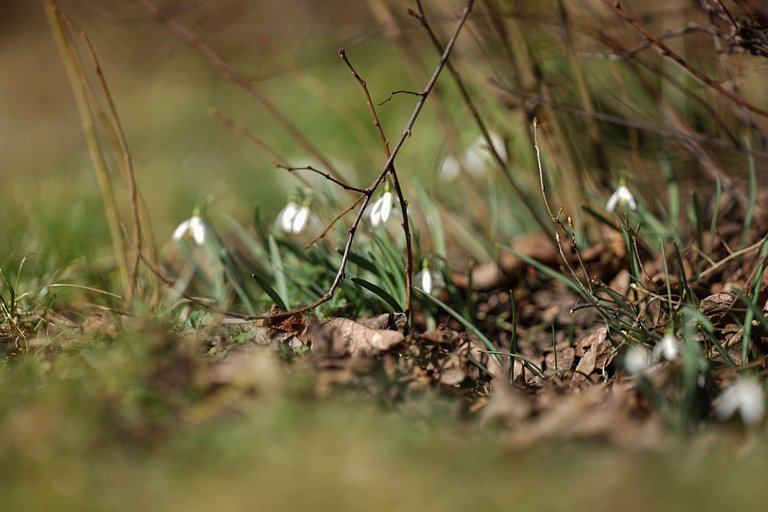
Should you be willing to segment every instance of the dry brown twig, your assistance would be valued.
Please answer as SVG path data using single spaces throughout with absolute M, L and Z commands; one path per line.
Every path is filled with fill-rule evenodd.
M 411 115 L 382 169 L 369 187 L 365 189 L 366 193 L 362 198 L 362 203 L 352 223 L 348 229 L 348 236 L 342 254 L 342 259 L 337 273 L 328 291 L 321 297 L 311 304 L 293 311 L 274 315 L 262 315 L 262 317 L 270 318 L 275 322 L 298 313 L 309 311 L 330 300 L 345 276 L 345 272 L 355 234 L 374 191 L 390 171 L 405 141 L 411 134 L 416 121 L 430 93 L 433 89 L 442 71 L 449 61 L 451 53 L 460 33 L 474 6 L 474 0 L 468 0 L 450 38 L 428 82 L 424 87 Z
M 149 0 L 135 0 L 145 11 L 148 17 L 156 20 L 167 27 L 170 32 L 201 54 L 213 68 L 217 70 L 239 86 L 262 105 L 267 112 L 294 138 L 305 151 L 317 159 L 328 171 L 332 175 L 338 179 L 342 178 L 334 166 L 306 137 L 303 133 L 281 110 L 256 88 L 248 77 L 226 61 L 198 35 L 182 25 L 172 17 L 162 11 Z
M 500 155 L 491 138 L 490 133 L 461 75 L 454 65 L 449 60 L 447 67 L 463 99 L 482 135 L 499 170 L 510 184 L 517 196 L 530 212 L 533 218 L 543 230 L 547 231 L 547 225 L 537 212 L 535 205 L 514 179 L 509 171 L 507 163 Z M 431 42 L 438 53 L 443 53 L 443 47 L 427 18 L 421 0 L 416 0 L 418 12 L 409 9 L 409 14 L 417 19 L 428 35 Z
M 564 225 L 560 217 L 562 213 L 562 207 L 559 211 L 557 215 L 553 215 L 546 193 L 546 187 L 543 174 L 543 169 L 541 161 L 540 148 L 538 142 L 538 121 L 535 117 L 532 124 L 533 128 L 533 137 L 540 184 L 540 189 L 545 206 L 551 221 L 555 226 L 555 241 L 562 260 L 572 276 L 581 287 L 587 289 L 591 298 L 592 288 L 590 279 L 577 244 L 575 234 Z M 564 252 L 559 233 L 558 228 L 569 237 L 571 243 L 572 249 L 576 255 L 581 269 L 585 276 L 586 287 L 581 281 L 576 274 Z
M 413 261 L 412 245 L 407 208 L 407 202 L 403 195 L 396 168 L 393 163 L 389 170 L 397 195 L 403 219 L 402 226 L 405 238 L 406 254 L 405 270 L 406 286 L 406 301 L 404 309 L 405 316 L 408 316 L 411 308 L 411 304 L 413 287 L 412 283 Z M 339 51 L 340 57 L 348 67 L 355 78 L 361 86 L 375 126 L 380 137 L 387 158 L 391 158 L 391 153 L 388 140 L 383 130 L 375 107 L 372 100 L 366 83 L 355 69 L 347 57 L 345 51 L 342 47 Z M 423 98 L 426 93 L 420 93 L 419 96 Z
M 119 275 L 124 293 L 124 305 L 129 306 L 137 283 L 138 263 L 141 246 L 141 236 L 139 206 L 133 171 L 127 147 L 111 96 L 94 51 L 83 31 L 64 15 L 53 0 L 47 0 L 43 6 L 53 35 L 55 39 L 73 91 L 81 122 L 83 132 L 95 172 L 101 194 L 111 238 L 116 267 Z M 113 144 L 123 161 L 123 171 L 129 184 L 134 236 L 134 259 L 129 266 L 123 236 L 122 225 L 102 144 L 99 138 L 99 128 Z M 72 30 L 77 31 L 90 52 L 91 61 L 99 78 L 101 93 L 108 100 L 111 118 L 105 115 L 96 92 L 90 82 L 80 50 L 73 37 Z
M 266 314 L 246 317 L 252 319 L 262 318 L 277 322 L 297 314 L 312 310 L 331 299 L 345 277 L 345 273 L 356 231 L 375 191 L 388 174 L 392 174 L 393 180 L 404 216 L 403 226 L 409 244 L 410 240 L 407 218 L 407 203 L 402 194 L 394 168 L 394 162 L 406 140 L 411 134 L 416 121 L 420 114 L 443 69 L 449 64 L 449 58 L 463 27 L 472 11 L 475 1 L 468 0 L 444 49 L 442 49 L 440 58 L 427 83 L 418 95 L 419 99 L 398 140 L 390 152 L 388 142 L 382 131 L 380 132 L 388 157 L 382 169 L 370 185 L 364 189 L 348 186 L 332 166 L 306 139 L 296 126 L 265 97 L 259 93 L 245 76 L 221 58 L 216 52 L 193 33 L 163 13 L 148 0 L 135 0 L 144 7 L 148 15 L 167 26 L 171 32 L 201 53 L 213 67 L 235 82 L 255 98 L 278 120 L 305 149 L 327 166 L 334 182 L 348 189 L 362 194 L 353 205 L 339 215 L 330 225 L 360 203 L 358 211 L 349 228 L 338 270 L 331 285 L 326 293 L 310 304 L 292 311 L 275 314 Z M 366 87 L 364 88 L 376 125 L 380 130 L 380 124 Z M 410 265 L 406 270 L 408 277 L 408 295 L 406 309 L 410 307 Z M 302 168 L 308 170 L 323 173 L 313 168 Z M 319 238 L 328 231 L 329 226 Z M 408 256 L 408 260 L 412 260 L 412 256 Z M 245 315 L 236 315 L 241 318 Z
M 626 12 L 618 1 L 603 0 L 603 3 L 609 6 L 648 40 L 660 51 L 661 55 L 674 61 L 686 71 L 703 83 L 734 103 L 764 117 L 768 117 L 768 110 L 760 108 L 746 101 L 736 94 L 726 89 L 698 69 L 689 64 L 685 59 L 676 53 L 660 39 L 643 26 L 635 17 Z
M 349 185 L 345 182 L 335 178 L 328 173 L 320 170 L 310 165 L 296 167 L 277 163 L 276 167 L 284 170 L 290 173 L 293 173 L 299 171 L 309 171 L 317 174 L 321 176 L 345 190 L 353 191 L 359 193 L 364 194 L 366 190 Z

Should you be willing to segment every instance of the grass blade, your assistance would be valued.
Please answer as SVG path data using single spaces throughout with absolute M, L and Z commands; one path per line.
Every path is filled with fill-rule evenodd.
M 393 312 L 402 312 L 403 308 L 393 296 L 377 285 L 359 277 L 352 277 L 352 282 L 361 287 L 366 289 L 375 295 L 376 297 L 380 299 L 391 308 Z
M 285 310 L 288 311 L 290 307 L 290 303 L 288 296 L 287 287 L 283 263 L 276 241 L 272 235 L 268 235 L 268 241 L 272 274 L 275 281 L 276 290 L 282 300 L 282 303 L 286 306 Z
M 251 276 L 262 289 L 279 308 L 284 311 L 288 311 L 288 307 L 284 302 L 280 295 L 275 289 L 271 287 L 267 280 L 262 277 L 256 273 L 252 273 Z

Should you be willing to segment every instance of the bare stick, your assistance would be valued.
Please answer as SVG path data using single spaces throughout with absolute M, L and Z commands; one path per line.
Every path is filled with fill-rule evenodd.
M 291 173 L 304 170 L 313 172 L 321 176 L 334 183 L 343 189 L 357 192 L 363 194 L 367 192 L 363 189 L 357 188 L 335 178 L 328 173 L 320 170 L 310 165 L 301 167 L 294 167 L 277 163 L 276 168 L 283 169 Z
M 691 140 L 712 146 L 730 149 L 744 149 L 741 145 L 733 139 L 729 140 L 689 131 L 683 131 L 647 121 L 626 118 L 600 112 L 589 112 L 579 107 L 564 103 L 550 101 L 540 95 L 516 89 L 510 85 L 491 78 L 490 83 L 498 88 L 501 94 L 506 101 L 522 100 L 550 108 L 559 112 L 581 117 L 587 117 L 610 124 L 632 128 L 646 132 L 655 133 L 663 137 L 680 139 L 684 141 Z M 765 151 L 754 149 L 753 154 L 768 155 Z
M 588 273 L 584 264 L 576 241 L 575 234 L 566 228 L 559 217 L 562 213 L 562 207 L 556 216 L 553 214 L 547 198 L 540 153 L 540 148 L 538 142 L 538 122 L 535 117 L 533 121 L 534 139 L 534 147 L 536 155 L 540 184 L 540 189 L 545 206 L 552 222 L 555 226 L 555 241 L 562 259 L 573 277 L 580 285 L 588 290 L 591 296 L 592 289 Z M 573 250 L 577 256 L 581 269 L 584 274 L 586 283 L 586 288 L 581 282 L 577 276 L 564 252 L 559 233 L 557 230 L 558 227 L 568 236 L 571 242 Z
M 632 16 L 625 11 L 619 2 L 612 3 L 608 0 L 602 2 L 611 7 L 625 20 L 629 23 L 658 49 L 664 57 L 671 59 L 693 76 L 722 95 L 738 105 L 764 117 L 768 117 L 768 111 L 751 104 L 732 92 L 726 89 L 698 69 L 689 64 L 685 59 L 676 53 L 661 40 L 649 31 Z
M 625 50 L 620 53 L 581 52 L 579 56 L 583 58 L 587 58 L 614 61 L 621 61 L 630 59 L 642 51 L 651 47 L 654 44 L 648 39 L 643 39 L 643 41 L 631 48 Z M 655 36 L 660 40 L 672 39 L 696 32 L 706 33 L 716 38 L 721 36 L 715 29 L 706 27 L 697 24 L 691 23 L 680 29 L 667 31 L 662 34 Z
M 268 153 L 279 163 L 284 163 L 288 161 L 284 156 L 260 138 L 256 136 L 246 127 L 223 114 L 218 108 L 212 106 L 208 108 L 207 113 L 225 126 L 242 136 L 255 145 Z
M 728 55 L 723 47 L 720 36 L 715 29 L 716 18 L 717 14 L 714 8 L 709 6 L 706 0 L 701 0 L 702 7 L 708 14 L 712 28 L 712 41 L 722 69 L 726 76 L 734 94 L 740 95 L 739 86 L 732 72 Z M 768 141 L 762 131 L 753 120 L 752 117 L 744 106 L 733 105 L 734 114 L 750 129 L 755 137 L 761 144 L 764 148 L 768 147 Z M 726 12 L 725 8 L 720 2 L 719 5 Z
M 405 238 L 406 252 L 405 272 L 406 284 L 406 301 L 404 311 L 406 317 L 410 314 L 413 287 L 412 282 L 413 260 L 411 236 L 407 211 L 407 202 L 403 195 L 397 172 L 393 163 L 390 168 L 390 172 L 400 206 L 403 219 L 402 226 Z M 386 156 L 391 158 L 391 152 L 389 147 L 389 143 L 382 127 L 366 83 L 357 72 L 347 57 L 344 49 L 342 47 L 339 51 L 339 55 L 350 70 L 352 74 L 361 86 L 373 119 L 374 125 L 379 133 Z M 426 93 L 420 93 L 419 96 L 424 98 Z
M 502 174 L 506 177 L 515 192 L 531 214 L 534 219 L 544 231 L 548 230 L 547 224 L 537 213 L 535 206 L 526 192 L 522 190 L 512 176 L 506 163 L 497 150 L 491 138 L 489 131 L 460 74 L 454 65 L 449 61 L 447 67 L 455 82 L 468 108 L 484 139 L 493 158 Z M 434 47 L 439 53 L 443 53 L 443 48 L 427 19 L 421 0 L 416 0 L 418 12 L 409 11 L 420 23 L 427 33 Z
M 308 243 L 305 245 L 305 249 L 308 249 L 320 240 L 325 237 L 331 228 L 342 218 L 360 204 L 364 196 L 360 196 L 357 200 L 344 210 L 340 213 L 329 223 L 326 226 L 320 234 Z
M 103 93 L 107 101 L 114 131 L 122 159 L 123 169 L 128 187 L 132 226 L 132 243 L 134 251 L 129 277 L 132 286 L 125 293 L 124 302 L 127 310 L 137 286 L 138 270 L 142 248 L 142 235 L 138 189 L 137 189 L 134 169 L 124 130 L 120 121 L 115 104 L 106 81 L 103 71 L 92 45 L 86 33 L 69 18 L 64 18 L 80 35 L 88 50 Z M 150 253 L 154 256 L 154 250 Z
M 340 180 L 341 177 L 331 162 L 309 141 L 298 127 L 275 105 L 265 96 L 257 90 L 249 78 L 226 61 L 211 47 L 207 44 L 197 35 L 160 10 L 149 0 L 134 0 L 143 7 L 148 16 L 156 20 L 167 27 L 170 32 L 200 53 L 209 63 L 213 67 L 229 78 L 260 103 L 278 123 L 282 125 L 299 144 L 310 154 L 316 158 L 328 169 L 330 174 Z
M 95 110 L 89 100 L 89 96 L 92 92 L 87 80 L 83 64 L 63 16 L 53 0 L 47 0 L 45 11 L 70 81 L 81 121 L 83 132 L 94 167 L 101 194 L 111 238 L 116 265 L 120 278 L 123 291 L 127 294 L 132 287 L 121 227 L 121 223 L 106 160 L 103 153 L 94 124 Z
M 421 95 L 421 92 L 418 92 L 406 90 L 398 90 L 390 92 L 390 93 L 385 100 L 381 101 L 377 106 L 381 106 L 389 102 L 390 102 L 395 95 L 403 94 L 419 96 Z
M 467 0 L 466 5 L 442 54 L 428 82 L 422 90 L 421 95 L 407 123 L 378 176 L 374 180 L 372 184 L 366 189 L 366 193 L 362 198 L 362 203 L 353 221 L 348 230 L 348 234 L 338 271 L 328 291 L 321 297 L 309 305 L 293 311 L 274 315 L 264 315 L 263 317 L 278 321 L 302 312 L 309 311 L 330 300 L 345 276 L 345 272 L 355 234 L 375 189 L 384 179 L 389 172 L 406 139 L 410 136 L 416 121 L 427 99 L 442 71 L 446 66 L 459 34 L 471 12 L 474 5 L 474 0 Z

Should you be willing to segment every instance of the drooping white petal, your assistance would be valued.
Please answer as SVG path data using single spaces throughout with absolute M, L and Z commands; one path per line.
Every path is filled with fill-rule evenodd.
M 375 228 L 381 221 L 381 216 L 382 218 L 381 211 L 383 202 L 383 198 L 378 198 L 373 204 L 369 216 L 371 224 Z
M 187 219 L 178 225 L 174 231 L 172 237 L 173 240 L 177 242 L 181 240 L 190 228 L 191 219 Z
M 763 418 L 765 404 L 763 391 L 761 386 L 753 379 L 752 384 L 749 388 L 742 391 L 743 395 L 740 411 L 741 418 L 745 425 L 753 425 L 759 422 Z
M 208 229 L 203 220 L 197 215 L 195 215 L 178 225 L 172 236 L 173 240 L 177 242 L 189 234 L 191 234 L 193 241 L 198 245 L 204 245 Z
M 650 360 L 650 356 L 649 352 L 645 347 L 639 346 L 632 346 L 627 351 L 624 357 L 624 369 L 631 375 L 633 375 L 641 372 L 648 368 Z
M 439 179 L 444 182 L 451 182 L 455 180 L 458 176 L 461 170 L 461 166 L 459 162 L 456 158 L 449 154 L 443 161 L 441 166 L 438 172 Z
M 491 141 L 494 148 L 503 161 L 506 161 L 508 156 L 504 140 L 498 133 L 494 132 L 490 132 L 489 135 Z M 490 154 L 490 148 L 489 151 Z
M 393 196 L 391 192 L 385 192 L 380 200 L 382 201 L 381 208 L 381 222 L 386 223 L 389 218 L 392 211 L 393 200 Z
M 715 408 L 715 413 L 719 419 L 724 420 L 730 417 L 738 410 L 745 425 L 754 425 L 763 417 L 764 413 L 765 402 L 763 389 L 759 382 L 753 377 L 740 377 L 733 383 L 724 390 L 718 398 Z
M 303 232 L 307 224 L 308 218 L 309 220 L 310 211 L 308 206 L 302 206 L 298 210 L 293 218 L 290 231 L 295 234 Z
M 652 358 L 653 362 L 661 361 L 662 357 L 668 361 L 676 360 L 680 352 L 680 342 L 671 333 L 667 333 L 662 338 L 655 346 L 652 352 Z
M 198 246 L 202 246 L 205 242 L 207 234 L 207 228 L 205 224 L 199 216 L 193 216 L 190 220 L 189 228 L 192 234 L 193 239 Z
M 626 186 L 622 185 L 617 188 L 617 189 L 609 198 L 606 204 L 606 210 L 609 212 L 613 212 L 616 207 L 621 207 L 632 210 L 636 210 L 637 206 L 635 199 L 630 190 Z
M 475 143 L 464 152 L 462 160 L 463 165 L 467 172 L 474 177 L 482 177 L 487 173 L 488 163 L 488 154 L 482 145 Z
M 445 283 L 441 273 L 424 267 L 414 278 L 415 283 L 425 292 L 429 294 L 432 294 L 444 288 Z
M 630 190 L 624 186 L 619 187 L 620 198 L 621 202 L 625 204 L 628 209 L 635 210 L 637 207 L 637 205 L 634 197 Z
M 417 276 L 418 280 L 420 283 L 421 287 L 426 293 L 431 294 L 433 285 L 431 272 L 426 268 L 420 272 L 419 276 Z
M 299 208 L 297 204 L 293 201 L 289 201 L 283 209 L 279 213 L 276 220 L 276 224 L 285 232 L 291 232 L 294 218 Z

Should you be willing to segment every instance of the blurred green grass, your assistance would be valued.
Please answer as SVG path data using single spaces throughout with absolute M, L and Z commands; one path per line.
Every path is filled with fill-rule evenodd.
M 526 448 L 508 447 L 494 429 L 457 419 L 456 402 L 429 394 L 389 413 L 353 391 L 323 400 L 302 398 L 307 381 L 299 371 L 271 368 L 272 353 L 264 353 L 257 386 L 226 407 L 212 394 L 209 402 L 196 402 L 194 388 L 167 393 L 174 369 L 196 360 L 178 359 L 178 346 L 159 331 L 150 329 L 121 335 L 114 343 L 84 343 L 52 360 L 34 356 L 3 369 L 0 390 L 0 502 L 5 510 L 195 510 L 261 508 L 276 510 L 464 510 L 470 508 L 532 510 L 720 510 L 725 506 L 741 510 L 762 510 L 767 491 L 759 482 L 768 469 L 765 444 L 755 439 L 703 432 L 687 439 L 671 438 L 652 450 L 618 450 L 597 442 L 564 443 L 558 441 Z M 220 412 L 205 421 L 197 412 L 210 407 Z M 284 371 L 294 382 L 286 384 Z

